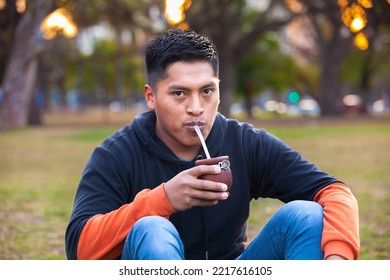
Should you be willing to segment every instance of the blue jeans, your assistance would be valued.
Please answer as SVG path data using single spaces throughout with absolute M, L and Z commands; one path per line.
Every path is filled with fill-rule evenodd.
M 290 259 L 301 260 L 308 260 L 323 259 L 323 253 L 321 250 L 321 240 L 323 225 L 323 210 L 321 206 L 315 202 L 305 201 L 293 201 L 282 206 L 268 222 L 258 235 L 253 239 L 241 255 L 235 258 L 239 260 L 286 260 Z M 135 223 L 126 240 L 122 254 L 122 259 L 139 260 L 145 259 L 162 260 L 184 259 L 184 246 L 176 229 L 170 221 L 164 218 L 156 216 L 143 217 Z

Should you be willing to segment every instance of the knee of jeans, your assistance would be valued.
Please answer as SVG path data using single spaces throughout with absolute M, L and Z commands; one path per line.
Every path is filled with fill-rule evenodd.
M 162 223 L 169 222 L 165 218 L 157 216 L 148 216 L 140 219 L 134 224 L 133 229 L 136 228 L 142 228 L 144 227 L 148 229 L 152 228 Z
M 307 221 L 308 224 L 312 225 L 316 223 L 321 223 L 322 225 L 323 219 L 323 209 L 321 205 L 315 202 L 311 201 L 307 201 L 297 200 L 298 201 L 293 201 L 286 204 L 285 207 L 284 211 L 288 213 L 292 214 L 302 221 Z
M 159 228 L 162 226 L 169 226 L 167 227 L 173 226 L 170 221 L 162 217 L 158 216 L 148 216 L 141 218 L 134 224 L 133 229 L 142 228 L 144 228 L 148 230 L 149 231 L 153 229 L 154 228 Z
M 159 216 L 146 216 L 141 218 L 134 224 L 137 225 L 153 225 L 157 223 L 166 221 L 168 220 L 164 218 Z

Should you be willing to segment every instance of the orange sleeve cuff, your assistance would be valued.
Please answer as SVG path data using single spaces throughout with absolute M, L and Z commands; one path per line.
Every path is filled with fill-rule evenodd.
M 333 183 L 318 192 L 313 200 L 322 205 L 324 209 L 324 224 L 321 247 L 324 252 L 324 259 L 333 254 L 341 256 L 347 259 L 358 259 L 360 247 L 359 226 L 359 222 L 358 205 L 356 199 L 347 186 L 341 183 Z
M 141 218 L 147 216 L 159 216 L 167 218 L 175 212 L 165 195 L 163 184 L 152 190 L 148 189 L 139 192 L 132 203 L 124 205 L 118 209 L 105 214 L 98 214 L 90 218 L 83 227 L 78 244 L 77 259 L 117 259 L 121 254 L 124 242 L 133 225 Z
M 323 249 L 325 253 L 324 255 L 324 259 L 331 255 L 338 255 L 343 257 L 348 260 L 353 260 L 357 259 L 358 255 L 358 252 L 356 252 L 352 249 L 350 245 L 345 243 L 346 242 L 338 241 L 329 241 L 323 245 Z

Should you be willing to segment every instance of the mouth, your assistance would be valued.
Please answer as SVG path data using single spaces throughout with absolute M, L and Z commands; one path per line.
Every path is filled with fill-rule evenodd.
M 205 128 L 206 124 L 204 122 L 200 121 L 196 122 L 191 122 L 185 123 L 185 127 L 192 132 L 196 133 L 195 128 L 193 128 L 197 125 L 200 129 L 201 130 L 203 130 Z

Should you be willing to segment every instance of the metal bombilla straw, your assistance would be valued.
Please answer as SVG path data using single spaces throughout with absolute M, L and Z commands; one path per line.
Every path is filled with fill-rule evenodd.
M 200 140 L 204 151 L 206 155 L 207 159 L 210 159 L 211 158 L 207 147 L 204 139 L 199 127 L 197 126 L 199 125 L 195 125 L 194 128 Z

